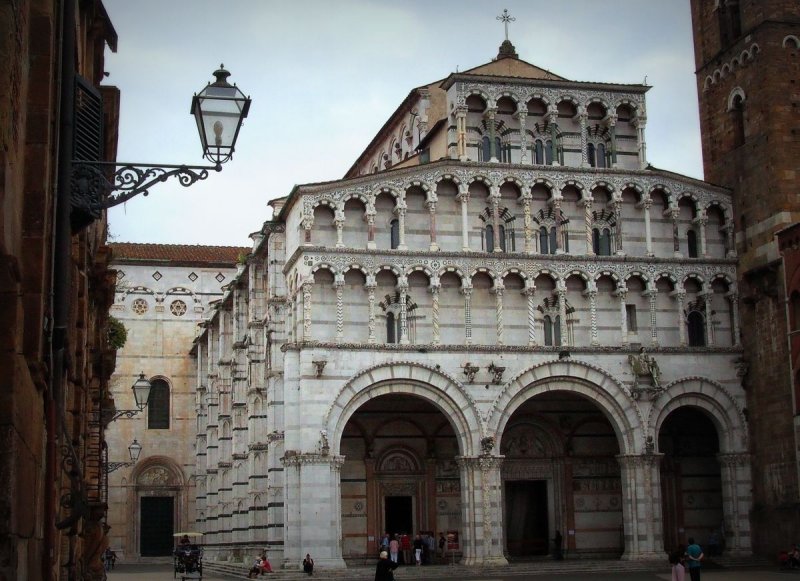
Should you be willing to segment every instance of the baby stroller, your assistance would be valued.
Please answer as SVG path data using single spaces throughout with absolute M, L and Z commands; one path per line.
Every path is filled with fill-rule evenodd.
M 180 539 L 179 543 L 174 552 L 174 579 L 180 577 L 181 581 L 185 581 L 189 579 L 202 579 L 202 561 L 203 551 L 201 546 L 195 542 L 203 533 L 177 533 L 173 536 Z

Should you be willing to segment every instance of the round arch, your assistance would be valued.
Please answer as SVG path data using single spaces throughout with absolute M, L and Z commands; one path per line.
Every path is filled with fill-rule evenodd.
M 649 423 L 656 441 L 664 421 L 670 413 L 682 407 L 695 407 L 701 409 L 707 413 L 717 429 L 720 453 L 746 452 L 748 444 L 747 430 L 743 412 L 736 400 L 729 391 L 720 384 L 704 377 L 687 377 L 675 381 L 667 385 L 663 393 L 651 410 Z
M 480 448 L 480 441 L 483 431 L 483 423 L 474 400 L 456 379 L 434 366 L 406 361 L 380 364 L 362 371 L 345 383 L 324 416 L 323 423 L 331 437 L 332 454 L 339 454 L 342 434 L 349 419 L 362 405 L 373 398 L 388 394 L 405 394 L 419 397 L 432 404 L 451 420 L 459 444 L 460 454 L 464 456 L 475 456 Z
M 628 393 L 611 375 L 600 368 L 584 362 L 572 360 L 556 360 L 535 365 L 522 372 L 508 382 L 493 402 L 487 427 L 487 433 L 501 435 L 514 412 L 525 402 L 539 394 L 551 391 L 561 390 L 584 396 L 597 404 L 609 420 L 616 434 L 621 455 L 635 454 L 637 445 L 643 446 L 643 439 L 636 437 L 643 423 L 638 410 Z

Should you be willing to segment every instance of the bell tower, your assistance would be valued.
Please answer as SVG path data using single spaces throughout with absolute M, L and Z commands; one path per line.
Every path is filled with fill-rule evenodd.
M 705 180 L 733 190 L 735 247 L 739 259 L 738 284 L 744 359 L 740 362 L 747 399 L 751 451 L 753 455 L 753 548 L 760 553 L 774 555 L 776 550 L 800 535 L 800 500 L 799 473 L 800 415 L 793 393 L 799 388 L 792 372 L 789 344 L 793 341 L 787 313 L 784 275 L 775 234 L 800 220 L 800 12 L 798 0 L 691 0 Z

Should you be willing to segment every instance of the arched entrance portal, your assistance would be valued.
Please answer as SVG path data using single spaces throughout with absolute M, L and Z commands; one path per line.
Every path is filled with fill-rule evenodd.
M 704 546 L 707 556 L 713 548 L 706 546 L 712 533 L 721 541 L 724 535 L 721 529 L 723 520 L 723 501 L 720 465 L 716 457 L 720 450 L 717 431 L 713 422 L 700 408 L 682 407 L 671 412 L 664 421 L 659 432 L 659 451 L 664 454 L 661 466 L 661 476 L 665 550 L 673 550 L 691 537 Z
M 461 531 L 460 490 L 460 473 L 456 460 L 459 450 L 457 438 L 449 419 L 436 407 L 424 399 L 411 395 L 387 394 L 372 399 L 360 406 L 347 422 L 342 435 L 340 453 L 346 458 L 341 470 L 341 490 L 343 558 L 354 561 L 375 556 L 384 532 L 409 534 L 412 540 L 419 531 L 433 534 L 452 530 Z
M 548 391 L 532 397 L 515 410 L 508 420 L 502 435 L 500 451 L 505 457 L 502 469 L 506 554 L 511 560 L 549 554 L 554 550 L 552 540 L 558 530 L 563 536 L 563 549 L 593 555 L 612 554 L 618 557 L 624 549 L 622 499 L 620 468 L 615 456 L 620 453 L 616 434 L 610 422 L 598 406 L 587 398 L 567 391 Z

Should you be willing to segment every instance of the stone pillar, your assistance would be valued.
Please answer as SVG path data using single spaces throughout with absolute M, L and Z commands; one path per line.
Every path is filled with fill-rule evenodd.
M 716 456 L 720 464 L 723 502 L 723 519 L 725 527 L 725 546 L 727 554 L 744 556 L 752 554 L 749 513 L 752 502 L 752 489 L 751 460 L 748 452 L 736 452 L 732 453 L 721 453 Z
M 673 225 L 673 249 L 674 257 L 681 257 L 679 234 L 678 219 L 679 221 L 679 208 L 676 206 L 670 206 L 664 213 L 668 212 Z
M 532 282 L 522 292 L 524 293 L 527 299 L 528 334 L 528 344 L 532 346 L 536 345 L 535 313 L 536 309 L 535 302 L 535 288 Z
M 286 517 L 284 532 L 284 557 L 283 568 L 296 570 L 307 552 L 312 553 L 317 569 L 346 569 L 341 547 L 342 532 L 341 515 L 341 484 L 340 471 L 345 459 L 343 456 L 331 456 L 318 453 L 299 453 L 294 450 L 292 455 L 285 455 L 282 460 L 284 466 Z
M 652 205 L 652 201 L 650 197 L 646 196 L 639 205 L 643 208 L 645 223 L 646 253 L 647 256 L 654 256 L 652 241 L 651 218 L 650 213 L 650 209 Z
M 398 201 L 397 205 L 394 211 L 398 218 L 399 239 L 398 250 L 406 250 L 407 248 L 405 241 L 405 222 L 406 206 L 404 201 Z
M 489 162 L 498 162 L 495 139 L 496 137 L 496 108 L 488 108 L 484 114 L 489 132 L 490 148 L 490 157 Z
M 559 280 L 556 285 L 556 291 L 558 298 L 559 318 L 560 322 L 561 346 L 567 346 L 570 344 L 567 332 L 568 331 L 566 305 L 566 286 L 564 280 Z
M 650 327 L 651 335 L 651 346 L 659 346 L 657 320 L 657 304 L 656 304 L 658 293 L 655 283 L 651 281 L 647 283 L 647 289 L 643 294 L 649 298 Z
M 707 233 L 706 229 L 708 221 L 707 217 L 704 212 L 703 214 L 694 220 L 694 222 L 699 232 L 700 236 L 700 257 L 708 257 L 707 244 Z
M 502 491 L 502 476 L 501 471 L 503 458 L 488 455 L 477 457 L 456 457 L 460 469 L 463 540 L 463 565 L 469 566 L 490 565 L 507 565 L 504 554 L 504 532 L 501 497 Z
M 586 254 L 590 256 L 594 256 L 593 241 L 593 232 L 592 228 L 593 220 L 593 200 L 590 198 L 584 198 L 582 202 L 584 206 L 584 219 L 586 243 Z
M 523 223 L 524 245 L 524 252 L 529 254 L 535 252 L 535 246 L 533 242 L 533 233 L 531 209 L 531 205 L 532 197 L 529 191 L 521 196 L 520 200 L 521 200 L 523 208 Z
M 733 345 L 737 347 L 741 345 L 740 332 L 739 307 L 738 306 L 738 293 L 732 291 L 727 294 L 727 297 L 730 303 L 732 323 L 733 329 L 732 328 L 733 336 Z
M 527 110 L 519 110 L 515 115 L 520 127 L 520 150 L 521 154 L 520 163 L 525 164 L 528 162 L 527 157 L 528 148 L 526 126 Z M 527 106 L 523 103 L 519 105 L 525 107 Z
M 303 300 L 303 341 L 308 341 L 312 340 L 311 332 L 312 310 L 312 292 L 314 283 L 313 278 L 309 278 L 302 284 Z
M 644 133 L 646 122 L 646 117 L 642 115 L 634 118 L 633 123 L 637 130 L 637 139 L 639 159 L 641 169 L 646 169 L 648 164 L 646 157 L 646 150 L 645 133 Z
M 408 284 L 406 279 L 403 275 L 400 279 L 397 286 L 399 292 L 400 308 L 400 333 L 399 344 L 409 344 L 407 320 L 407 302 Z
M 430 242 L 429 251 L 438 251 L 439 247 L 436 240 L 437 236 L 436 227 L 436 200 L 430 200 L 426 202 L 430 215 Z
M 558 153 L 558 128 L 557 123 L 558 113 L 555 105 L 551 105 L 545 118 L 548 123 L 551 136 L 552 150 L 552 165 L 560 165 Z
M 556 232 L 556 254 L 562 254 L 564 253 L 562 237 L 562 218 L 561 205 L 562 199 L 559 197 L 554 197 L 552 201 Z
M 597 291 L 596 285 L 593 280 L 588 284 L 586 292 L 585 290 L 583 295 L 588 296 L 590 303 L 590 342 L 592 346 L 596 346 L 600 344 L 598 336 L 597 313 L 597 301 L 596 303 Z
M 369 314 L 368 315 L 368 342 L 372 344 L 376 343 L 376 327 L 375 304 L 375 297 L 376 281 L 373 275 L 369 275 L 367 278 L 365 286 L 366 286 L 368 293 Z
M 678 315 L 679 341 L 679 346 L 684 347 L 687 345 L 686 326 L 684 319 L 684 303 L 686 294 L 685 290 L 679 289 L 671 292 L 670 295 L 675 298 L 677 307 Z
M 724 227 L 726 238 L 726 247 L 727 245 L 726 256 L 728 258 L 735 258 L 737 255 L 735 246 L 734 233 L 734 228 L 732 223 L 728 222 Z
M 337 206 L 335 213 L 334 222 L 336 229 L 337 233 L 337 237 L 336 248 L 340 248 L 344 247 L 343 238 L 344 212 L 342 207 Z
M 345 283 L 343 275 L 337 273 L 334 283 L 336 294 L 336 342 L 340 342 L 343 341 L 344 309 L 343 302 L 343 291 Z
M 586 108 L 582 105 L 577 108 L 577 114 L 579 119 L 580 129 L 581 166 L 582 167 L 589 167 L 587 147 L 588 147 L 588 139 L 587 130 L 588 114 Z
M 376 249 L 375 236 L 375 220 L 376 212 L 373 204 L 368 204 L 366 212 L 366 218 L 368 229 L 368 234 L 367 249 Z
M 457 138 L 457 156 L 460 161 L 467 161 L 466 142 L 466 120 L 467 110 L 466 106 L 459 106 L 456 110 Z
M 492 290 L 495 294 L 496 298 L 496 313 L 497 325 L 496 327 L 497 345 L 503 345 L 504 341 L 503 337 L 504 333 L 503 304 L 503 299 L 504 287 L 502 281 L 496 281 Z
M 615 168 L 617 167 L 617 151 L 616 128 L 617 118 L 616 114 L 612 114 L 608 116 L 608 125 L 610 133 L 611 143 L 611 162 L 610 167 Z
M 706 330 L 706 346 L 715 346 L 715 334 L 713 322 L 712 309 L 711 301 L 713 296 L 713 292 L 710 287 L 711 287 L 710 283 L 706 283 L 707 287 L 701 294 L 704 298 L 704 306 Z
M 302 222 L 304 230 L 304 246 L 311 246 L 312 244 L 311 232 L 313 227 L 313 213 L 312 216 L 304 218 Z
M 664 560 L 662 505 L 661 501 L 660 468 L 661 454 L 643 454 L 641 455 L 618 455 L 617 459 L 621 468 L 621 479 L 623 502 L 623 519 L 625 548 L 622 560 Z
M 622 256 L 625 254 L 623 247 L 623 233 L 622 202 L 621 198 L 613 199 L 613 206 L 616 217 L 616 237 L 616 254 Z
M 472 345 L 472 333 L 471 310 L 471 299 L 472 287 L 463 287 L 462 291 L 465 301 L 465 345 Z
M 490 201 L 492 210 L 493 232 L 493 239 L 494 247 L 493 251 L 497 253 L 502 252 L 500 232 L 500 218 L 499 214 L 500 194 L 498 186 L 492 186 L 490 194 Z
M 433 278 L 430 285 L 430 289 L 432 296 L 432 343 L 437 346 L 440 342 L 440 325 L 439 314 L 440 282 L 438 278 Z
M 628 345 L 628 326 L 626 308 L 627 288 L 620 286 L 615 293 L 618 297 L 620 302 L 620 319 L 621 339 L 622 345 Z
M 462 251 L 468 252 L 470 250 L 469 243 L 469 227 L 468 212 L 469 192 L 466 185 L 459 186 L 459 193 L 457 197 L 461 204 L 462 230 Z

